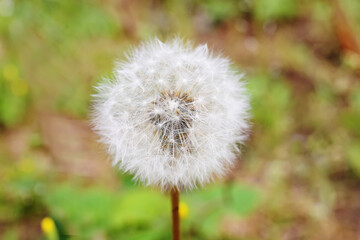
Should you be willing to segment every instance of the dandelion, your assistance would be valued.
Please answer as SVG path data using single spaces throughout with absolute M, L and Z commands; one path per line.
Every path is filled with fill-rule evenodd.
M 93 115 L 93 125 L 96 132 L 100 135 L 100 139 L 108 148 L 108 152 L 112 156 L 113 164 L 123 171 L 134 175 L 134 179 L 147 185 L 158 187 L 166 192 L 170 190 L 175 210 L 178 218 L 178 208 L 179 192 L 183 190 L 189 190 L 207 183 L 218 177 L 223 176 L 233 164 L 239 151 L 239 145 L 247 139 L 249 100 L 244 83 L 241 79 L 243 75 L 231 70 L 231 63 L 228 59 L 212 53 L 205 44 L 195 47 L 190 43 L 175 39 L 164 43 L 156 39 L 142 44 L 128 53 L 127 60 L 118 63 L 114 72 L 114 77 L 97 86 Z
M 49 240 L 57 240 L 59 239 L 55 223 L 53 219 L 49 217 L 46 217 L 42 219 L 41 224 L 41 228 L 43 232 L 47 238 Z
M 185 219 L 187 218 L 189 214 L 189 210 L 188 205 L 184 202 L 180 202 L 179 205 L 179 215 L 180 219 Z

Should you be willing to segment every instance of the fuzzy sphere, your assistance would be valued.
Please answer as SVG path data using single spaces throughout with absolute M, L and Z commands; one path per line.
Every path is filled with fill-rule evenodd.
M 113 78 L 105 81 L 97 86 L 92 120 L 94 128 L 103 143 L 108 147 L 108 151 L 113 160 L 113 164 L 125 172 L 133 174 L 135 179 L 147 185 L 156 186 L 164 190 L 174 188 L 185 190 L 207 183 L 215 177 L 223 176 L 234 163 L 241 143 L 247 138 L 248 122 L 249 98 L 242 80 L 242 75 L 231 69 L 231 62 L 226 58 L 212 53 L 205 44 L 194 48 L 191 43 L 185 43 L 181 40 L 175 39 L 164 43 L 156 39 L 142 44 L 129 53 L 126 60 L 118 63 L 115 69 Z

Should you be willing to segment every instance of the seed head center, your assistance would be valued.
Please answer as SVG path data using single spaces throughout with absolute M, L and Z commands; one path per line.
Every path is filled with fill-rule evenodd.
M 178 156 L 182 153 L 191 151 L 191 143 L 188 137 L 190 128 L 192 127 L 192 122 L 195 114 L 194 103 L 193 99 L 186 93 L 182 93 L 174 91 L 170 91 L 168 92 L 162 92 L 156 100 L 152 102 L 149 113 L 150 117 L 150 122 L 154 125 L 156 134 L 158 134 L 160 138 L 162 149 L 165 151 L 169 151 L 173 156 Z

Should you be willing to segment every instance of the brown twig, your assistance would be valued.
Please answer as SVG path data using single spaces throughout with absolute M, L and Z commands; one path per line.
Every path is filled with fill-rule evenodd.
M 356 37 L 356 35 L 346 14 L 342 8 L 340 2 L 337 0 L 331 0 L 330 2 L 332 6 L 333 10 L 333 21 L 336 35 L 343 50 L 346 50 L 354 52 L 358 54 L 360 54 L 360 47 Z
M 179 194 L 180 194 L 177 188 L 173 188 L 171 191 L 171 195 L 172 211 L 172 226 L 173 240 L 179 240 L 181 239 L 180 234 L 180 228 L 179 209 Z

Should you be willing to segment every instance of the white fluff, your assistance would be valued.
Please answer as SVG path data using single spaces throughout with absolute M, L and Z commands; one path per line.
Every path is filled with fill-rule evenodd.
M 100 136 L 101 141 L 106 145 L 115 165 L 124 171 L 133 174 L 135 179 L 147 185 L 157 186 L 164 190 L 168 190 L 175 187 L 182 191 L 207 183 L 215 177 L 222 176 L 235 162 L 238 145 L 247 139 L 249 100 L 244 83 L 241 79 L 243 75 L 231 70 L 231 63 L 228 59 L 211 53 L 206 45 L 201 45 L 195 48 L 189 43 L 185 43 L 181 40 L 175 39 L 164 43 L 156 39 L 144 43 L 130 52 L 127 56 L 127 60 L 118 63 L 115 69 L 113 79 L 109 79 L 97 86 L 92 122 L 95 130 Z

